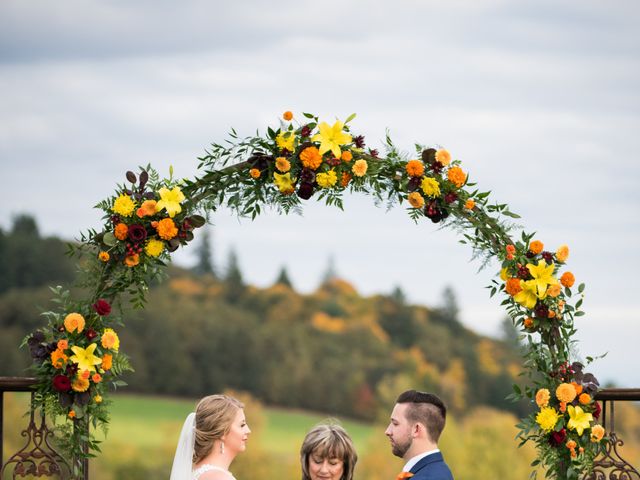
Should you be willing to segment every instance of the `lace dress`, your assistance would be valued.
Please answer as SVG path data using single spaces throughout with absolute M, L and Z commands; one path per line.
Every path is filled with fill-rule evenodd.
M 230 479 L 235 480 L 235 477 L 227 470 L 221 467 L 209 464 L 205 464 L 192 471 L 192 480 L 198 480 L 202 474 L 206 472 L 215 470 L 224 472 L 228 475 Z

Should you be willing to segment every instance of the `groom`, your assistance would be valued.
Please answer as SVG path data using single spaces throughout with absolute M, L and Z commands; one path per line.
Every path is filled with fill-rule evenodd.
M 444 404 L 436 395 L 412 390 L 408 390 L 399 396 L 392 412 L 390 422 L 385 432 L 390 441 L 393 454 L 401 458 L 406 462 L 402 472 L 397 479 L 411 478 L 415 480 L 454 480 L 451 472 L 437 446 L 437 442 L 445 425 L 446 413 L 446 408 Z

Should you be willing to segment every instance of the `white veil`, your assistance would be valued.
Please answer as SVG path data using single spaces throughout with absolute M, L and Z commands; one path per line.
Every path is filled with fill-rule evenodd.
M 170 480 L 191 480 L 192 476 L 192 466 L 195 438 L 195 413 L 191 412 L 187 417 L 185 421 L 181 432 L 176 451 L 170 476 Z

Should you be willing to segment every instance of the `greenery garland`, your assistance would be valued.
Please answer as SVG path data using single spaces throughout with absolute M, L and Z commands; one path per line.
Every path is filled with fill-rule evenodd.
M 125 384 L 118 377 L 132 369 L 126 355 L 120 350 L 117 329 L 122 323 L 122 314 L 112 313 L 112 306 L 126 293 L 134 307 L 143 307 L 149 282 L 161 275 L 171 252 L 193 239 L 193 230 L 205 224 L 204 216 L 225 205 L 243 217 L 256 218 L 267 204 L 281 213 L 300 212 L 304 202 L 314 197 L 342 210 L 344 191 L 369 193 L 378 204 L 405 205 L 410 218 L 416 222 L 424 219 L 457 229 L 484 264 L 496 258 L 501 264 L 500 278 L 492 281 L 490 295 L 503 294 L 502 304 L 525 340 L 523 374 L 528 380 L 523 389 L 514 384 L 513 400 L 527 398 L 536 409 L 518 423 L 520 442 L 534 441 L 539 453 L 533 466 L 542 465 L 549 477 L 561 480 L 575 479 L 592 469 L 593 459 L 603 447 L 605 429 L 596 423 L 600 410 L 594 398 L 599 382 L 572 357 L 575 331 L 573 318 L 580 316 L 584 284 L 579 285 L 574 296 L 574 274 L 566 271 L 559 276 L 570 252 L 565 245 L 552 252 L 530 234 L 521 231 L 518 241 L 511 238 L 516 226 L 511 222 L 519 217 L 504 204 L 490 203 L 490 193 L 480 191 L 447 150 L 415 145 L 415 156 L 400 152 L 387 134 L 385 156 L 365 147 L 364 136 L 351 134 L 350 124 L 355 115 L 331 125 L 306 112 L 299 123 L 290 111 L 284 113 L 278 129 L 269 128 L 266 134 L 241 139 L 233 129 L 226 144 L 214 144 L 199 161 L 200 177 L 192 180 L 162 179 L 150 166 L 126 175 L 127 183 L 118 186 L 114 195 L 95 206 L 104 212 L 102 231 L 89 230 L 68 253 L 79 256 L 82 275 L 79 283 L 89 297 L 74 301 L 67 290 L 53 289 L 58 310 L 44 313 L 48 324 L 24 339 L 34 359 L 33 369 L 38 379 L 36 404 L 63 422 L 57 426 L 65 453 L 69 456 L 74 476 L 80 477 L 82 459 L 95 455 L 100 448 L 91 431 L 108 426 L 108 392 Z

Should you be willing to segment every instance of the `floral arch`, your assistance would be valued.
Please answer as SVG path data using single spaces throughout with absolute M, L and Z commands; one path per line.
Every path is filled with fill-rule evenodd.
M 120 349 L 117 331 L 122 321 L 110 308 L 122 293 L 129 295 L 134 306 L 143 307 L 149 282 L 160 275 L 171 253 L 194 238 L 193 230 L 205 224 L 205 215 L 225 205 L 241 216 L 256 218 L 267 204 L 282 213 L 301 210 L 303 203 L 313 197 L 341 209 L 344 191 L 362 192 L 389 206 L 402 205 L 415 223 L 426 219 L 459 230 L 462 242 L 470 245 L 475 255 L 489 261 L 495 258 L 501 265 L 500 275 L 490 285 L 491 295 L 501 294 L 505 309 L 525 340 L 523 371 L 526 382 L 523 388 L 515 385 L 511 398 L 528 398 L 536 410 L 518 423 L 520 442 L 533 441 L 538 449 L 538 462 L 556 479 L 576 478 L 592 469 L 593 460 L 603 447 L 604 429 L 597 422 L 600 406 L 593 400 L 599 384 L 572 356 L 575 317 L 580 316 L 584 283 L 574 290 L 575 276 L 565 269 L 569 253 L 567 245 L 550 251 L 531 234 L 517 230 L 510 220 L 518 217 L 505 204 L 491 203 L 489 192 L 480 191 L 447 150 L 417 145 L 414 157 L 400 152 L 387 135 L 385 156 L 366 148 L 364 136 L 352 133 L 350 124 L 355 115 L 331 125 L 306 112 L 297 120 L 290 111 L 284 113 L 277 128 L 268 128 L 266 134 L 240 139 L 234 129 L 225 144 L 214 144 L 199 161 L 200 178 L 189 180 L 162 178 L 148 166 L 137 173 L 126 172 L 126 183 L 118 185 L 114 195 L 95 206 L 104 212 L 102 231 L 88 230 L 69 251 L 82 259 L 81 283 L 89 298 L 73 299 L 66 290 L 54 289 L 58 310 L 45 313 L 48 324 L 25 339 L 34 360 L 33 368 L 38 379 L 36 402 L 48 412 L 68 419 L 59 427 L 76 476 L 80 474 L 82 460 L 100 449 L 86 429 L 108 424 L 108 391 L 124 384 L 118 377 L 130 369 L 128 358 Z

